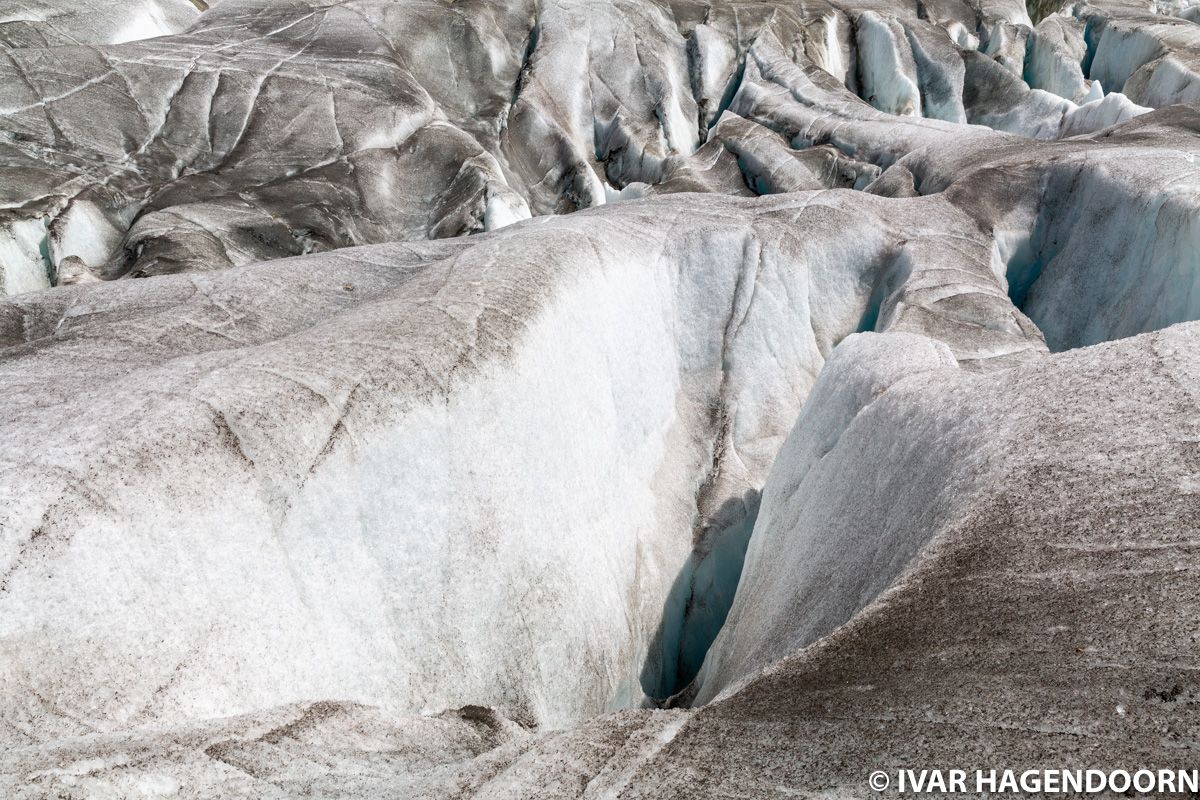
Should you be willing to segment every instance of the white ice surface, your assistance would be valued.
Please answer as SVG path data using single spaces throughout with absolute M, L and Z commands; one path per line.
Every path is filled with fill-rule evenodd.
M 904 394 L 906 385 L 953 384 L 962 374 L 946 346 L 921 336 L 904 334 L 859 334 L 843 342 L 828 363 L 769 475 L 734 605 L 700 672 L 698 702 L 707 702 L 735 690 L 783 656 L 799 650 L 843 623 L 886 588 L 935 529 L 935 493 L 945 491 L 960 500 L 970 485 L 970 471 L 962 465 L 969 454 L 937 431 L 953 413 L 952 405 L 921 420 L 894 413 L 905 404 L 892 398 Z M 888 451 L 886 460 L 870 455 L 878 443 L 897 439 L 909 442 L 909 451 Z M 900 426 L 902 438 L 882 434 Z
M 909 43 L 900 24 L 890 21 L 869 10 L 857 18 L 857 37 L 859 64 L 863 95 L 876 109 L 901 116 L 922 116 L 921 98 L 916 79 L 916 68 Z
M 0 226 L 0 294 L 16 294 L 48 288 L 51 284 L 51 269 L 43 253 L 46 243 L 47 232 L 44 222 L 39 219 L 16 220 Z
M 885 239 L 868 221 L 853 239 L 835 247 L 861 195 L 848 192 L 788 198 L 760 219 L 695 203 L 618 204 L 601 219 L 582 214 L 514 225 L 491 235 L 410 250 L 395 246 L 276 261 L 217 273 L 105 284 L 67 308 L 43 348 L 96 336 L 133 344 L 142 330 L 155 342 L 97 366 L 72 344 L 34 370 L 10 361 L 3 375 L 11 398 L 34 403 L 22 412 L 11 406 L 2 494 L 4 538 L 0 662 L 6 687 L 32 687 L 72 715 L 102 726 L 225 716 L 301 700 L 337 697 L 415 713 L 471 703 L 501 707 L 549 726 L 567 725 L 610 708 L 635 704 L 669 589 L 692 552 L 697 493 L 703 485 L 715 504 L 761 482 L 828 351 L 860 323 Z M 27 709 L 17 688 L 1 705 L 10 726 L 33 738 L 79 728 L 71 718 Z M 157 319 L 110 335 L 105 308 L 130 302 Z M 44 367 L 63 393 L 50 398 L 37 376 Z M 796 214 L 811 202 L 805 236 L 795 235 Z M 708 475 L 714 447 L 724 452 L 721 475 Z M 50 437 L 31 461 L 26 436 Z M 79 496 L 67 518 L 54 497 Z M 272 339 L 258 346 L 268 308 Z M 82 486 L 69 478 L 98 468 L 106 465 Z M 311 310 L 348 302 L 339 314 Z M 55 403 L 53 421 L 35 409 Z

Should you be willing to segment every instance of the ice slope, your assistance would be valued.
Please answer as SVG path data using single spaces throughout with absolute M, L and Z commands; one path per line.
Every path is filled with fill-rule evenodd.
M 1194 710 L 1195 548 L 1198 515 L 1196 413 L 1200 377 L 1195 354 L 1200 327 L 1190 324 L 979 375 L 953 367 L 938 343 L 892 335 L 853 337 L 838 347 L 772 472 L 731 620 L 711 652 L 705 694 L 733 693 L 699 710 L 634 777 L 620 797 L 708 797 L 741 792 L 770 797 L 841 790 L 860 797 L 863 765 L 893 771 L 910 763 L 1034 764 L 1044 758 L 1115 768 L 1128 761 L 1166 769 L 1195 758 L 1198 719 Z M 786 638 L 807 646 L 772 662 Z M 812 402 L 819 396 L 838 399 L 822 413 Z
M 184 34 L 106 47 L 6 50 L 0 64 L 0 112 L 7 135 L 0 147 L 6 178 L 0 186 L 0 227 L 45 221 L 53 241 L 56 227 L 70 226 L 92 242 L 92 253 L 76 254 L 97 277 L 210 269 L 353 244 L 454 235 L 529 216 L 523 200 L 508 188 L 495 145 L 532 25 L 532 7 L 514 3 L 474 10 L 461 25 L 434 6 L 379 3 L 319 6 L 236 2 L 214 6 Z M 24 261 L 53 282 L 64 256 L 45 246 L 24 248 Z M 460 66 L 475 76 L 467 85 L 435 65 L 449 41 L 461 52 Z
M 844 191 L 741 203 L 691 194 L 513 227 L 485 239 L 385 246 L 269 262 L 225 272 L 60 290 L 7 303 L 9 430 L 7 529 L 16 531 L 5 581 L 9 686 L 5 725 L 16 744 L 143 724 L 170 725 L 334 697 L 383 706 L 391 714 L 486 703 L 517 719 L 560 726 L 638 699 L 641 687 L 685 680 L 724 614 L 699 606 L 729 588 L 723 537 L 744 523 L 729 508 L 750 514 L 779 446 L 825 357 L 852 330 L 889 330 L 934 337 L 935 363 L 990 370 L 1038 359 L 1041 334 L 1011 305 L 1011 268 L 1037 219 L 1011 204 L 1044 205 L 1028 148 L 1014 144 L 983 158 L 969 145 L 954 160 L 905 158 L 925 186 L 950 181 L 929 197 L 897 199 Z M 1186 113 L 1160 111 L 1126 136 L 1186 148 L 1194 129 Z M 1042 145 L 1099 165 L 1131 154 L 1119 135 L 1101 151 L 1086 140 Z M 839 379 L 836 368 L 801 416 L 832 414 L 855 381 Z M 1020 153 L 1029 177 L 979 193 L 980 173 L 1022 173 L 1008 162 Z M 1141 152 L 1142 182 L 1179 183 L 1163 161 Z M 770 636 L 775 659 L 809 642 L 802 636 Z M 858 571 L 876 591 L 896 577 L 893 570 Z M 155 578 L 164 563 L 188 564 L 166 584 Z M 863 354 L 846 356 L 852 373 L 873 363 Z
M 743 518 L 726 507 L 759 487 L 828 352 L 872 316 L 885 288 L 896 326 L 915 313 L 973 330 L 981 310 L 923 296 L 922 282 L 966 251 L 938 231 L 968 225 L 962 214 L 936 200 L 893 201 L 847 191 L 790 196 L 771 203 L 681 197 L 515 226 L 487 238 L 434 245 L 391 245 L 276 261 L 210 274 L 85 286 L 29 296 L 3 306 L 5 397 L 3 623 L 5 730 L 18 743 L 128 724 L 177 722 L 335 697 L 413 712 L 472 702 L 548 725 L 564 725 L 641 698 L 642 684 L 676 657 L 667 596 L 690 557 Z M 960 289 L 989 299 L 994 332 L 962 341 L 963 359 L 1010 359 L 1039 350 L 991 269 L 989 243 L 980 238 Z
M 1100 81 L 1106 88 L 1123 92 L 1136 104 L 1158 107 L 1179 102 L 1193 102 L 1200 98 L 1200 32 L 1194 22 L 1168 16 L 1130 15 L 1107 16 L 1086 14 L 1087 24 L 1085 35 L 1089 48 L 1086 64 L 1089 77 Z
M 1093 131 L 1191 95 L 1173 70 L 1190 62 L 1185 20 L 1145 24 L 1125 8 L 1088 6 L 1075 9 L 1079 22 L 1051 16 L 1031 35 L 1025 8 L 1008 0 L 976 6 L 951 0 L 933 6 L 864 2 L 842 7 L 820 2 L 797 7 L 731 0 L 700 7 L 643 0 L 461 3 L 449 14 L 438 4 L 397 4 L 374 0 L 281 4 L 228 0 L 169 28 L 172 35 L 133 41 L 59 41 L 50 11 L 22 23 L 34 38 L 13 38 L 0 60 L 0 170 L 0 234 L 6 295 L 61 283 L 208 270 L 368 243 L 448 237 L 491 230 L 531 216 L 568 212 L 605 203 L 609 197 L 699 190 L 729 194 L 765 193 L 866 183 L 812 171 L 807 155 L 786 152 L 769 133 L 785 134 L 771 113 L 751 114 L 756 98 L 782 87 L 806 106 L 828 106 L 832 94 L 858 128 L 896 129 L 892 115 L 872 116 L 852 97 L 885 111 L 947 121 L 955 138 L 974 138 L 967 121 L 1030 137 L 1055 138 Z M 1128 28 L 1166 54 L 1142 69 L 1114 43 Z M 115 14 L 108 6 L 66 6 L 71 19 Z M 1130 93 L 1097 104 L 1099 87 L 1120 90 L 1129 79 Z M 802 151 L 812 141 L 785 135 L 787 150 Z M 750 124 L 718 124 L 732 112 Z M 805 85 L 815 80 L 827 97 L 817 98 Z M 890 162 L 848 155 L 882 168 Z
M 1200 380 L 1195 353 L 1200 327 L 1190 324 L 982 374 L 955 367 L 943 344 L 913 334 L 857 335 L 840 345 L 812 395 L 837 400 L 823 412 L 810 404 L 790 437 L 764 495 L 760 532 L 786 542 L 785 550 L 751 552 L 744 583 L 764 590 L 741 595 L 736 613 L 748 626 L 727 629 L 716 646 L 723 672 L 743 688 L 693 711 L 629 711 L 602 716 L 566 732 L 529 731 L 478 707 L 414 718 L 343 703 L 306 704 L 230 719 L 67 739 L 48 745 L 9 748 L 0 758 L 0 784 L 18 799 L 68 790 L 106 799 L 185 788 L 192 797 L 288 798 L 307 792 L 341 797 L 476 798 L 707 798 L 724 794 L 860 796 L 863 764 L 892 771 L 909 763 L 981 763 L 984 769 L 1029 765 L 1048 757 L 1108 770 L 1133 763 L 1172 769 L 1196 757 L 1194 654 L 1184 645 L 1196 637 L 1195 547 L 1197 508 L 1196 409 Z M 832 633 L 767 665 L 773 627 L 800 643 L 806 620 L 780 613 L 791 603 L 821 611 L 827 624 L 858 610 Z M 806 568 L 814 557 L 831 568 L 822 582 L 805 585 L 788 579 L 788 567 Z M 880 568 L 897 575 L 885 588 L 871 577 Z
M 830 362 L 773 467 L 763 497 L 734 606 L 697 679 L 699 704 L 737 688 L 772 664 L 833 632 L 893 584 L 934 532 L 945 526 L 954 509 L 969 505 L 982 486 L 976 453 L 946 440 L 943 432 L 962 411 L 951 401 L 901 427 L 910 450 L 889 449 L 889 455 L 905 463 L 904 470 L 871 461 L 868 454 L 879 445 L 879 431 L 902 416 L 910 395 L 933 382 L 957 380 L 957 363 L 943 342 L 908 333 L 883 337 L 857 336 L 845 342 Z
M 196 22 L 202 8 L 210 4 L 184 0 L 94 0 L 84 3 L 73 0 L 22 0 L 8 4 L 0 10 L 0 50 L 16 48 L 39 48 L 51 46 L 117 44 L 180 33 Z
M 868 11 L 858 17 L 856 29 L 860 65 L 861 91 L 872 105 L 881 111 L 901 116 L 922 116 L 921 98 L 916 79 L 917 68 L 911 47 L 900 24 L 894 21 L 890 25 L 873 12 Z
M 898 163 L 928 192 L 949 192 L 950 199 L 997 232 L 997 269 L 1004 271 L 1011 298 L 1038 324 L 1052 350 L 1062 350 L 1134 334 L 1198 318 L 1196 279 L 1200 272 L 1195 225 L 1200 201 L 1200 176 L 1194 155 L 1200 145 L 1200 115 L 1194 107 L 1179 106 L 1148 114 L 1093 135 L 1040 144 L 1044 155 L 1031 159 L 1029 146 L 1014 144 L 992 148 L 986 160 L 971 148 L 916 151 Z
M 1194 23 L 1184 9 L 1123 0 L 1077 3 L 1033 22 L 1020 2 L 581 1 L 424 3 L 223 1 L 156 38 L 137 16 L 92 3 L 0 28 L 0 294 L 0 471 L 0 795 L 19 797 L 567 797 L 860 796 L 865 765 L 1071 763 L 1174 766 L 1195 756 L 1195 366 L 1199 296 L 1200 117 L 1193 100 Z M 132 19 L 135 42 L 93 21 L 95 40 L 64 41 L 68 21 Z
M 1032 88 L 1041 89 L 1078 103 L 1088 96 L 1090 85 L 1083 73 L 1082 66 L 1087 54 L 1087 47 L 1084 37 L 1084 22 L 1061 14 L 1053 14 L 1040 21 L 1029 38 L 1024 80 Z

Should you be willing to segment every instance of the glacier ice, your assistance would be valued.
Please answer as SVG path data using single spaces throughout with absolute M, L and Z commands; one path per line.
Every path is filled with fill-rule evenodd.
M 1025 763 L 1176 766 L 1199 753 L 1196 560 L 1200 375 L 1200 35 L 1192 7 L 1146 0 L 869 2 L 509 0 L 505 2 L 34 0 L 0 10 L 0 796 L 651 798 L 861 796 L 865 765 Z
M 85 3 L 73 0 L 23 0 L 0 7 L 0 46 L 7 48 L 40 48 L 49 46 L 118 44 L 184 32 L 197 21 L 201 5 L 210 5 L 192 0 L 93 0 Z

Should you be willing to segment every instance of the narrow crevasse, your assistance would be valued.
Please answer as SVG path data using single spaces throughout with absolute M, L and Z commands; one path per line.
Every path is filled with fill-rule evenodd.
M 658 650 L 642 669 L 642 690 L 651 700 L 660 705 L 686 705 L 690 700 L 688 694 L 710 648 L 724 624 L 738 587 L 743 564 L 758 511 L 758 493 L 750 490 L 745 497 L 727 501 L 711 523 L 711 530 L 702 538 L 702 549 L 693 551 L 673 583 L 664 607 L 661 632 L 653 647 Z

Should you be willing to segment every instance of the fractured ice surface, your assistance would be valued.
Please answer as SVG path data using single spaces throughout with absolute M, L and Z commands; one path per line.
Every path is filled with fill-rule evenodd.
M 93 45 L 116 44 L 174 34 L 185 30 L 198 19 L 200 6 L 209 4 L 186 0 L 91 0 L 87 2 L 72 0 L 18 0 L 0 5 L 0 46 L 7 48 L 39 48 L 63 45 Z
M 1200 371 L 1200 31 L 1188 8 L 1113 0 L 1031 8 L 1009 0 L 918 2 L 604 1 L 93 3 L 41 0 L 0 9 L 0 701 L 0 795 L 7 797 L 860 797 L 867 764 L 1177 766 L 1200 755 L 1197 559 Z

